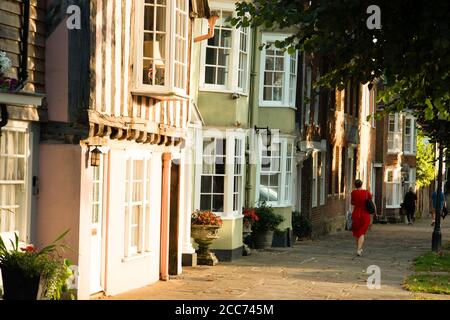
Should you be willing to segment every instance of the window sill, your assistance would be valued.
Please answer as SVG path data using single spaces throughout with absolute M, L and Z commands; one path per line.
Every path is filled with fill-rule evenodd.
M 266 104 L 260 103 L 259 107 L 264 108 L 286 108 L 295 110 L 298 109 L 294 106 L 282 105 L 278 105 Z
M 166 100 L 189 100 L 190 96 L 185 93 L 183 93 L 175 91 L 169 91 L 159 92 L 151 91 L 144 89 L 134 89 L 130 92 L 135 96 L 145 96 L 159 100 L 163 101 Z
M 150 257 L 152 254 L 152 252 L 145 252 L 143 253 L 138 254 L 128 257 L 122 258 L 122 262 L 124 263 L 129 262 L 146 258 Z
M 248 92 L 243 92 L 238 89 L 234 90 L 226 89 L 228 88 L 212 87 L 200 87 L 199 90 L 200 92 L 219 93 L 225 94 L 229 94 L 231 95 L 236 94 L 243 97 L 247 97 L 248 96 Z

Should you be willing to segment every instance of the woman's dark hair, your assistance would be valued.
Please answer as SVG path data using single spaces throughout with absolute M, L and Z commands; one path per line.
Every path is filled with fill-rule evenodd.
M 357 188 L 361 188 L 363 184 L 363 182 L 359 179 L 358 178 L 355 182 L 355 187 Z

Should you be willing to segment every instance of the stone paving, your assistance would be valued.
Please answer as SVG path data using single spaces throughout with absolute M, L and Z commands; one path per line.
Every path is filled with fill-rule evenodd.
M 449 295 L 415 294 L 402 289 L 402 282 L 411 272 L 410 267 L 413 259 L 431 248 L 432 227 L 430 225 L 430 219 L 425 218 L 411 226 L 403 224 L 393 225 L 372 225 L 366 239 L 366 246 L 363 257 L 355 257 L 354 241 L 350 232 L 344 231 L 333 235 L 325 236 L 317 240 L 298 241 L 293 248 L 285 248 L 253 251 L 251 256 L 231 262 L 223 262 L 213 267 L 203 266 L 183 268 L 183 274 L 175 277 L 167 282 L 159 282 L 153 285 L 112 297 L 106 299 L 161 300 L 176 300 L 180 299 L 193 300 L 224 300 L 235 299 L 239 300 L 274 299 L 278 300 L 317 299 L 450 299 Z M 367 269 L 371 264 L 381 267 L 381 289 L 367 289 Z M 450 240 L 450 220 L 443 223 L 443 243 Z

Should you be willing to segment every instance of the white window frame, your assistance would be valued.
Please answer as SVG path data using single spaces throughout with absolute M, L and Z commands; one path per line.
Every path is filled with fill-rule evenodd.
M 320 204 L 321 206 L 325 205 L 326 192 L 325 187 L 326 189 L 326 171 L 327 173 L 326 166 L 326 162 L 327 154 L 325 151 L 321 151 L 321 156 L 320 175 Z
M 189 63 L 188 58 L 188 43 L 189 37 L 187 36 L 185 40 L 185 47 L 184 54 L 186 67 L 183 73 L 183 77 L 185 80 L 185 88 L 177 88 L 175 76 L 175 59 L 176 41 L 177 37 L 176 32 L 176 14 L 179 9 L 177 7 L 177 1 L 166 1 L 166 38 L 165 51 L 166 55 L 165 62 L 165 85 L 152 85 L 143 83 L 143 56 L 144 34 L 144 14 L 145 0 L 137 0 L 136 5 L 135 32 L 136 45 L 135 54 L 134 83 L 132 92 L 139 94 L 151 93 L 154 94 L 176 94 L 182 96 L 186 96 L 187 91 L 188 79 L 187 67 Z M 189 0 L 180 0 L 184 2 L 187 14 L 184 24 L 184 29 L 187 35 L 189 24 Z
M 259 97 L 259 105 L 262 107 L 282 107 L 295 108 L 295 102 L 288 101 L 290 100 L 290 81 L 291 75 L 290 70 L 291 70 L 290 66 L 291 56 L 286 50 L 284 53 L 284 67 L 283 72 L 284 76 L 283 80 L 284 80 L 282 92 L 282 101 L 270 101 L 264 100 L 264 80 L 265 76 L 266 54 L 266 48 L 261 51 L 260 72 Z M 284 34 L 262 33 L 262 43 L 274 42 L 278 40 L 281 41 L 287 38 L 290 34 Z M 296 96 L 296 86 L 298 75 L 298 53 L 296 50 L 296 63 L 295 68 L 296 74 L 293 95 Z M 272 45 L 268 50 L 279 50 Z
M 7 126 L 2 128 L 2 135 L 5 136 L 7 131 L 11 131 L 15 132 L 24 133 L 24 155 L 19 156 L 24 159 L 24 177 L 23 181 L 19 180 L 9 180 L 1 181 L 0 184 L 11 184 L 11 181 L 15 181 L 18 184 L 22 185 L 24 190 L 23 201 L 23 214 L 21 218 L 24 220 L 20 222 L 20 228 L 18 229 L 16 223 L 18 221 L 14 221 L 14 230 L 11 229 L 11 222 L 8 230 L 0 229 L 0 234 L 5 242 L 8 239 L 14 240 L 14 233 L 17 232 L 19 236 L 19 240 L 24 243 L 29 241 L 29 237 L 31 217 L 31 169 L 30 163 L 32 163 L 31 152 L 32 134 L 28 123 L 18 121 L 10 120 Z M 3 212 L 7 210 L 0 210 L 0 219 L 4 220 L 7 215 L 12 213 L 7 212 Z M 0 207 L 2 207 L 2 200 L 3 196 L 0 189 Z M 0 144 L 0 152 L 4 149 Z M 14 158 L 19 157 L 18 155 L 14 155 Z M 5 205 L 5 209 L 9 209 Z
M 279 192 L 278 197 L 278 201 L 266 201 L 267 204 L 273 207 L 285 207 L 292 206 L 293 196 L 292 197 L 293 189 L 293 177 L 292 175 L 294 171 L 293 168 L 295 158 L 293 153 L 291 173 L 291 178 L 292 179 L 287 179 L 287 164 L 287 145 L 290 144 L 294 147 L 294 140 L 289 137 L 281 137 L 277 139 L 272 141 L 272 146 L 276 143 L 280 143 L 280 166 L 278 184 L 278 188 Z M 257 169 L 256 190 L 255 198 L 257 202 L 264 200 L 260 198 L 261 181 L 262 165 L 262 151 L 267 149 L 262 135 L 258 137 L 258 148 L 259 152 Z M 286 184 L 289 183 L 287 180 L 290 180 L 290 185 L 291 194 L 287 199 L 285 195 L 286 189 Z
M 385 175 L 386 191 L 386 195 L 389 191 L 392 192 L 392 203 L 389 204 L 387 200 L 387 195 L 386 198 L 386 208 L 400 208 L 400 205 L 402 197 L 401 193 L 402 189 L 401 172 L 401 168 L 387 168 L 386 171 Z M 392 181 L 389 181 L 389 173 L 392 172 L 393 174 L 392 178 L 393 177 Z M 391 190 L 388 190 L 389 185 L 391 185 Z
M 283 198 L 283 203 L 288 205 L 293 203 L 293 191 L 294 185 L 293 180 L 294 176 L 294 145 L 292 141 L 286 140 L 283 144 L 285 145 L 284 158 L 285 158 L 284 163 L 285 170 L 284 187 L 285 188 Z M 287 155 L 290 148 L 290 156 Z M 288 158 L 290 161 L 290 167 L 289 165 Z
M 319 152 L 317 151 L 313 151 L 312 156 L 312 170 L 311 191 L 311 204 L 312 208 L 316 208 L 318 205 L 318 158 Z
M 232 39 L 231 44 L 230 55 L 228 63 L 227 74 L 225 85 L 209 84 L 205 82 L 206 70 L 206 59 L 207 41 L 202 41 L 201 46 L 201 61 L 200 65 L 201 69 L 199 83 L 199 90 L 204 91 L 230 93 L 239 93 L 243 95 L 248 95 L 250 84 L 249 74 L 251 50 L 251 45 L 252 33 L 250 28 L 247 28 L 247 54 L 246 69 L 243 76 L 245 85 L 244 88 L 239 88 L 238 84 L 240 53 L 241 53 L 240 46 L 241 28 L 237 28 L 233 27 L 231 34 Z M 233 17 L 236 17 L 235 6 L 234 2 L 232 3 L 213 1 L 215 2 L 210 2 L 211 11 L 224 11 L 233 13 Z M 206 20 L 203 18 L 201 28 L 203 34 L 207 34 L 209 26 Z
M 132 155 L 126 158 L 125 191 L 128 199 L 124 199 L 125 234 L 125 258 L 147 254 L 150 250 L 151 246 L 150 241 L 150 231 L 151 205 L 152 185 L 151 187 L 152 167 L 152 161 L 151 156 L 142 154 L 143 155 Z M 142 188 L 142 201 L 133 202 L 132 196 L 133 184 L 129 181 L 133 182 L 134 165 L 136 161 L 143 161 L 144 169 L 143 167 Z M 143 204 L 139 205 L 143 208 L 139 216 L 137 225 L 138 229 L 138 245 L 134 246 L 132 243 L 131 227 L 133 226 L 132 221 L 132 216 L 130 208 L 137 205 L 138 202 Z
M 242 209 L 244 201 L 242 194 L 244 192 L 246 171 L 245 172 L 245 153 L 246 135 L 243 130 L 229 130 L 225 131 L 213 130 L 205 130 L 199 136 L 196 149 L 196 157 L 198 160 L 196 167 L 198 169 L 196 173 L 196 184 L 195 209 L 200 209 L 201 193 L 201 178 L 203 174 L 203 143 L 204 139 L 212 138 L 225 140 L 226 147 L 225 162 L 224 187 L 224 197 L 223 212 L 213 212 L 221 217 L 236 218 L 242 216 Z M 244 161 L 242 165 L 242 176 L 240 188 L 241 193 L 236 211 L 233 207 L 235 168 L 235 140 L 237 139 L 242 141 L 242 146 L 240 158 Z
M 398 153 L 402 152 L 402 123 L 402 119 L 401 114 L 398 113 L 394 114 L 388 115 L 388 125 L 387 129 L 388 133 L 387 142 L 388 153 Z M 394 129 L 395 130 L 391 131 L 391 122 L 393 118 L 394 124 Z M 390 146 L 391 142 L 392 140 L 392 147 Z
M 415 117 L 411 115 L 407 115 L 406 117 L 405 115 L 405 120 L 403 140 L 403 150 L 404 154 L 409 155 L 415 155 L 417 150 L 416 143 L 416 136 L 417 132 L 416 127 L 416 121 Z M 407 122 L 410 121 L 411 123 L 410 130 L 411 130 L 409 135 L 406 134 Z M 407 149 L 406 146 L 406 142 L 409 142 L 411 148 Z

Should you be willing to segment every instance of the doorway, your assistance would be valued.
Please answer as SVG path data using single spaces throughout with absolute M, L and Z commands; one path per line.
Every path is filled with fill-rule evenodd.
M 180 165 L 178 161 L 174 161 L 171 167 L 170 190 L 170 205 L 169 236 L 169 275 L 176 275 L 180 272 L 179 268 L 178 257 L 179 247 L 178 249 L 179 241 L 179 208 L 180 184 Z
M 102 265 L 103 259 L 103 238 L 104 232 L 103 228 L 104 214 L 105 184 L 105 174 L 104 158 L 102 154 L 100 164 L 98 167 L 92 167 L 93 172 L 92 189 L 91 223 L 90 232 L 91 237 L 90 244 L 90 294 L 94 294 L 103 291 Z

